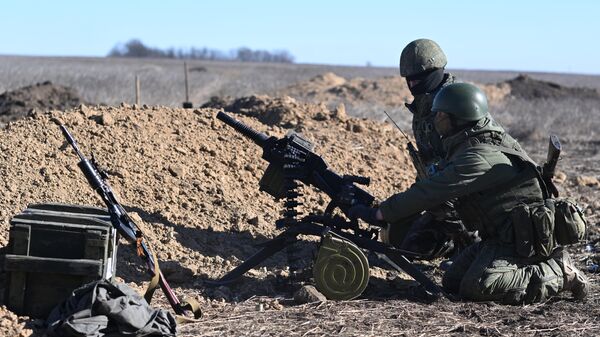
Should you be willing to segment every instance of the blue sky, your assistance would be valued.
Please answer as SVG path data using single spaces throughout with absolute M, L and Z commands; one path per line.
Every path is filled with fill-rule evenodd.
M 352 65 L 397 66 L 399 54 L 407 43 L 417 38 L 426 37 L 436 40 L 447 53 L 450 68 L 497 70 L 516 70 L 600 74 L 600 1 L 585 0 L 561 1 L 515 0 L 497 1 L 376 1 L 312 1 L 248 1 L 221 0 L 217 1 L 136 1 L 82 1 L 4 0 L 2 4 L 0 54 L 37 55 L 104 56 L 116 43 L 139 37 L 146 45 L 157 47 L 207 47 L 226 51 L 244 46 L 254 49 L 287 50 L 296 57 L 296 62 Z

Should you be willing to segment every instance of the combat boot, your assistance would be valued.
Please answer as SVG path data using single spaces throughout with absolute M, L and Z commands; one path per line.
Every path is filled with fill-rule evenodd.
M 552 255 L 553 259 L 559 264 L 563 272 L 563 291 L 571 291 L 573 296 L 577 300 L 582 300 L 587 297 L 589 290 L 589 282 L 582 272 L 575 267 L 567 251 L 563 247 L 559 247 Z

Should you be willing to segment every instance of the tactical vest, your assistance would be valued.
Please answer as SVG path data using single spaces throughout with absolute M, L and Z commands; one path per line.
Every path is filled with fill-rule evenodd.
M 444 87 L 455 82 L 455 77 L 451 74 L 445 74 L 442 83 L 432 92 L 414 96 L 414 100 L 410 104 L 406 103 L 405 105 L 413 114 L 412 129 L 420 156 L 426 166 L 428 166 L 439 161 L 444 156 L 440 134 L 435 130 L 433 122 L 435 115 L 431 110 L 435 95 Z
M 491 146 L 503 152 L 510 160 L 513 166 L 518 172 L 513 180 L 508 183 L 503 183 L 464 197 L 459 198 L 456 208 L 461 218 L 468 227 L 473 230 L 478 230 L 483 240 L 494 239 L 506 244 L 514 244 L 518 240 L 533 241 L 534 234 L 530 231 L 531 213 L 544 205 L 544 201 L 548 196 L 534 164 L 523 151 L 517 141 L 499 127 L 496 129 L 477 134 L 467 135 L 467 147 L 486 146 Z M 529 251 L 519 255 L 533 256 L 535 252 Z

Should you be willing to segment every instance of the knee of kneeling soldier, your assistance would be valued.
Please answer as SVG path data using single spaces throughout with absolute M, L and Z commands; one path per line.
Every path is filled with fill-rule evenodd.
M 451 293 L 455 294 L 459 293 L 460 286 L 462 278 L 462 275 L 458 275 L 457 273 L 453 273 L 452 270 L 448 270 L 444 275 L 442 279 L 442 285 L 444 289 L 445 289 Z
M 480 300 L 486 300 L 486 298 L 480 277 L 474 277 L 469 275 L 465 275 L 462 279 L 459 286 L 459 294 L 462 298 L 475 301 Z

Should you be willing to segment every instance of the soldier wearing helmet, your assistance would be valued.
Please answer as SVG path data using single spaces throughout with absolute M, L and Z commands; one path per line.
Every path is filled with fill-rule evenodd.
M 413 114 L 412 128 L 420 155 L 426 165 L 430 165 L 440 158 L 443 152 L 439 135 L 433 127 L 433 114 L 431 110 L 434 97 L 440 89 L 456 81 L 454 76 L 444 71 L 447 64 L 447 57 L 437 43 L 428 39 L 419 39 L 409 43 L 403 50 L 400 57 L 400 75 L 406 79 L 409 88 L 415 100 L 405 105 Z
M 474 85 L 456 82 L 441 89 L 434 99 L 432 109 L 435 114 L 434 125 L 441 138 L 444 155 L 442 169 L 426 179 L 415 182 L 410 188 L 383 201 L 378 208 L 354 207 L 349 211 L 352 217 L 360 218 L 372 224 L 379 224 L 383 221 L 395 225 L 401 225 L 400 220 L 453 199 L 457 200 L 456 210 L 466 227 L 478 230 L 482 240 L 471 245 L 459 254 L 445 274 L 442 283 L 448 291 L 459 294 L 463 299 L 479 301 L 496 301 L 508 304 L 530 303 L 544 301 L 562 291 L 570 291 L 577 300 L 585 298 L 589 289 L 588 282 L 580 271 L 575 268 L 566 251 L 556 244 L 554 233 L 554 207 L 550 200 L 551 196 L 535 164 L 526 154 L 516 140 L 509 135 L 489 116 L 487 101 L 484 93 Z
M 401 76 L 405 77 L 409 88 L 414 98 L 411 103 L 406 103 L 406 107 L 413 113 L 412 128 L 421 161 L 426 167 L 434 168 L 443 156 L 443 150 L 440 136 L 434 127 L 434 114 L 431 110 L 435 95 L 443 88 L 455 82 L 454 76 L 444 71 L 447 61 L 446 56 L 438 44 L 430 39 L 418 39 L 409 43 L 403 50 L 401 54 L 399 67 Z M 454 247 L 457 251 L 476 239 L 476 234 L 467 232 L 463 225 L 457 218 L 450 202 L 446 204 L 402 220 L 410 226 L 390 226 L 381 231 L 382 241 L 414 253 L 424 259 L 430 259 L 445 255 L 451 252 Z

